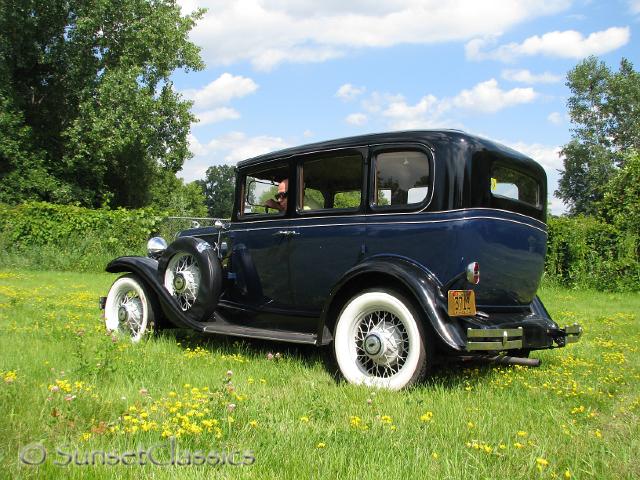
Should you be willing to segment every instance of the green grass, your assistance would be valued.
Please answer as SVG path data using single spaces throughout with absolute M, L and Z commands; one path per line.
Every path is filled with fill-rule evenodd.
M 313 347 L 297 348 L 282 344 L 199 337 L 181 330 L 169 330 L 136 346 L 105 334 L 96 298 L 105 294 L 114 278 L 108 274 L 0 271 L 0 468 L 5 476 L 27 478 L 137 478 L 149 476 L 156 478 L 429 478 L 563 478 L 568 470 L 572 478 L 639 478 L 640 468 L 635 457 L 640 449 L 640 370 L 638 357 L 640 296 L 544 288 L 540 294 L 552 316 L 562 324 L 579 320 L 587 329 L 582 342 L 563 349 L 533 353 L 543 361 L 541 368 L 454 365 L 438 368 L 425 384 L 404 392 L 377 391 L 333 382 Z M 179 451 L 252 451 L 256 462 L 249 466 L 55 466 L 68 457 L 56 454 L 56 447 L 66 453 L 106 451 L 122 454 L 128 450 L 169 444 L 162 436 L 177 433 L 180 425 L 171 421 L 179 412 L 183 429 L 176 441 Z M 22 465 L 17 457 L 23 447 L 41 441 L 50 456 L 38 467 Z M 267 359 L 268 354 L 278 352 L 282 358 Z

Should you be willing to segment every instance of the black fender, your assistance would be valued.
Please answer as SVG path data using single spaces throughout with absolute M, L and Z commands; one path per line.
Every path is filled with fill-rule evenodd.
M 385 275 L 392 278 L 399 283 L 412 294 L 425 316 L 425 320 L 429 323 L 436 335 L 445 346 L 457 351 L 464 351 L 465 345 L 465 340 L 461 334 L 462 330 L 458 320 L 447 315 L 446 308 L 446 300 L 440 292 L 441 283 L 433 273 L 423 266 L 413 262 L 404 257 L 386 255 L 369 257 L 348 271 L 333 288 L 323 308 L 317 331 L 318 339 L 318 344 L 323 344 L 323 334 L 327 335 L 328 331 L 325 327 L 331 313 L 336 306 L 334 302 L 343 288 L 347 288 L 359 279 L 371 274 Z
M 150 258 L 137 256 L 124 256 L 112 260 L 106 267 L 106 271 L 112 273 L 121 273 L 128 272 L 133 273 L 140 277 L 152 290 L 156 295 L 165 316 L 171 323 L 177 327 L 184 327 L 193 329 L 199 331 L 203 331 L 202 323 L 192 318 L 183 311 L 178 304 L 177 300 L 172 296 L 164 286 L 163 281 L 163 275 L 160 270 L 158 261 Z M 221 273 L 215 277 L 221 281 L 222 276 Z M 219 262 L 217 264 L 219 268 Z

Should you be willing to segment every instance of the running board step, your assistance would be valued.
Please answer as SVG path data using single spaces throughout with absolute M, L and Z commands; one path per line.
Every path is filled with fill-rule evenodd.
M 303 344 L 316 344 L 317 336 L 315 333 L 304 333 L 266 329 L 236 325 L 228 323 L 216 322 L 210 322 L 202 324 L 202 332 L 209 334 L 221 334 L 233 336 L 259 339 L 280 341 Z

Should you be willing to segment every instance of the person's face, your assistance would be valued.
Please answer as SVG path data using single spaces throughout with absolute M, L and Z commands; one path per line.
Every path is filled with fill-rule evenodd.
M 278 188 L 278 197 L 277 201 L 281 208 L 281 210 L 286 210 L 287 206 L 288 198 L 288 178 L 279 183 Z

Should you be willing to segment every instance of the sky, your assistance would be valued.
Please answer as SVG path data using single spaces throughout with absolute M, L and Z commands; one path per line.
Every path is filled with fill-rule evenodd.
M 623 56 L 640 69 L 640 0 L 582 1 L 470 0 L 178 0 L 184 15 L 201 6 L 208 10 L 191 33 L 190 38 L 199 47 L 207 68 L 199 72 L 176 72 L 173 76 L 174 87 L 194 103 L 192 110 L 200 122 L 193 123 L 189 141 L 193 158 L 187 161 L 179 174 L 187 181 L 204 178 L 208 166 L 231 164 L 264 153 L 313 142 L 368 133 L 413 129 L 454 128 L 495 140 L 528 155 L 543 165 L 548 175 L 550 212 L 561 215 L 567 208 L 554 194 L 562 165 L 560 148 L 572 138 L 566 103 L 570 95 L 565 74 L 586 56 L 596 55 L 616 71 Z

